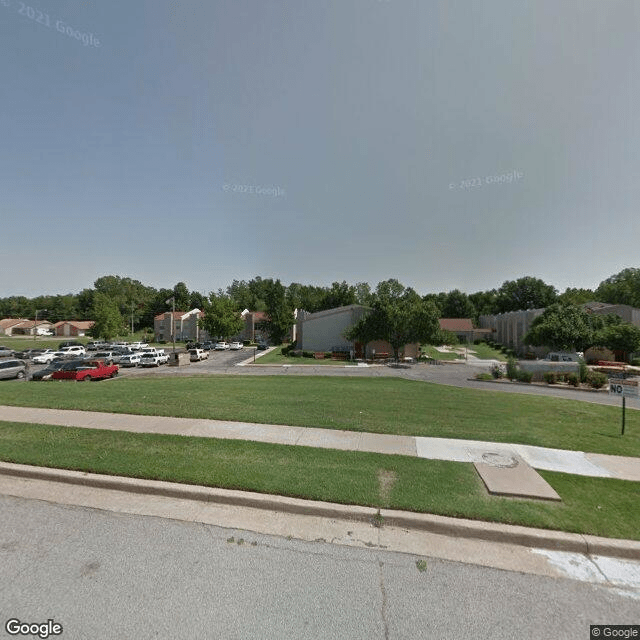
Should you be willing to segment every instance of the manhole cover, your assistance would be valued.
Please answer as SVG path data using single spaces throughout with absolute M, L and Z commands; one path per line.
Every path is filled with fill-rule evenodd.
M 518 466 L 518 459 L 508 454 L 503 454 L 490 452 L 482 454 L 482 460 L 484 463 L 494 467 L 511 468 Z

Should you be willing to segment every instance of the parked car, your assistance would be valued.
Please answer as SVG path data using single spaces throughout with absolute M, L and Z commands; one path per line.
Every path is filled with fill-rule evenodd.
M 134 367 L 139 365 L 141 361 L 141 354 L 136 352 L 129 354 L 120 356 L 118 364 L 122 367 Z
M 61 350 L 66 347 L 75 346 L 79 346 L 84 347 L 83 343 L 76 341 L 63 341 L 65 342 L 61 342 L 58 346 L 58 350 Z
M 55 359 L 64 357 L 64 353 L 60 351 L 55 351 L 50 349 L 46 349 L 42 354 L 36 355 L 31 359 L 34 364 L 47 364 L 51 363 Z
M 95 351 L 104 350 L 108 348 L 109 344 L 105 342 L 101 341 L 95 341 L 87 343 L 86 347 L 85 347 L 87 351 Z
M 19 359 L 29 359 L 44 352 L 44 349 L 29 349 L 19 352 L 14 352 L 14 356 Z
M 215 343 L 211 341 L 206 341 L 202 343 L 202 347 L 201 348 L 207 351 L 214 349 Z
M 143 353 L 140 360 L 140 366 L 144 367 L 159 366 L 168 362 L 169 358 L 168 354 L 156 352 L 157 353 Z
M 100 351 L 89 357 L 92 359 L 98 359 L 103 360 L 107 364 L 111 365 L 114 364 L 114 359 L 116 355 L 114 351 L 109 350 L 107 351 Z
M 263 341 L 259 341 L 257 344 L 257 349 L 260 350 L 267 350 L 269 347 L 268 343 L 267 343 Z
M 9 379 L 16 378 L 21 379 L 26 376 L 26 365 L 23 361 L 14 359 L 7 359 L 0 362 L 0 379 Z
M 203 343 L 197 342 L 188 342 L 185 346 L 188 352 L 192 349 L 202 349 L 203 347 Z
M 5 357 L 13 357 L 14 355 L 14 351 L 5 347 L 0 347 L 0 358 Z
M 59 360 L 51 363 L 44 368 L 32 374 L 31 379 L 33 381 L 42 381 L 51 379 L 53 373 L 60 370 L 61 368 L 69 363 L 66 361 Z
M 86 355 L 86 351 L 83 345 L 72 345 L 64 347 L 59 350 L 64 354 L 64 357 L 75 357 L 82 356 Z
M 189 350 L 190 358 L 190 362 L 195 362 L 203 360 L 209 358 L 209 353 L 203 349 L 195 348 Z
M 107 365 L 103 360 L 93 360 L 91 361 L 84 361 L 76 364 L 72 367 L 68 364 L 63 366 L 60 370 L 53 373 L 52 380 L 65 380 L 88 381 L 112 378 L 118 375 L 118 365 Z
M 230 350 L 239 350 L 243 349 L 243 343 L 238 341 L 233 341 L 235 342 L 231 342 L 229 346 Z
M 214 349 L 217 350 L 227 350 L 229 349 L 229 345 L 228 343 L 223 341 L 220 341 L 215 343 Z
M 135 351 L 138 351 L 144 348 L 148 348 L 150 346 L 146 343 L 142 342 L 132 342 L 129 346 L 129 348 Z

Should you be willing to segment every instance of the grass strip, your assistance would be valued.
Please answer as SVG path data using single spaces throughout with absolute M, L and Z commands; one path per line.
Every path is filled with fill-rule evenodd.
M 85 385 L 63 381 L 59 382 L 0 384 L 0 404 L 122 413 L 184 417 L 341 429 L 360 432 L 455 438 L 530 445 L 616 455 L 640 456 L 640 412 L 627 410 L 625 435 L 620 437 L 621 413 L 619 408 L 563 399 L 486 390 L 466 389 L 396 378 L 356 378 L 313 376 L 233 376 L 125 378 Z
M 471 463 L 432 461 L 404 456 L 317 449 L 305 447 L 179 436 L 167 436 L 18 423 L 0 422 L 0 459 L 7 462 L 249 491 L 378 508 L 390 508 L 627 539 L 640 539 L 637 523 L 640 517 L 640 483 L 610 479 L 590 478 L 547 472 L 542 474 L 563 498 L 562 504 L 489 496 Z M 382 482 L 383 477 L 394 479 L 390 484 Z
M 282 347 L 285 345 L 281 345 L 268 353 L 259 357 L 255 360 L 256 365 L 268 364 L 309 365 L 323 365 L 344 366 L 352 363 L 345 361 L 332 360 L 331 358 L 325 358 L 319 359 L 303 357 L 293 357 L 282 354 Z

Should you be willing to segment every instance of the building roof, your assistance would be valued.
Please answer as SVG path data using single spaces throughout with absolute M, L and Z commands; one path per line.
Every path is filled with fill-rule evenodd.
M 439 320 L 440 328 L 445 331 L 458 332 L 466 331 L 470 332 L 474 330 L 472 320 L 467 318 L 440 318 Z
M 60 321 L 52 325 L 57 328 L 63 325 L 68 324 L 77 328 L 78 329 L 89 329 L 96 323 L 93 321 L 86 321 L 68 320 Z
M 24 322 L 28 322 L 28 319 L 17 319 L 8 318 L 0 320 L 0 328 L 4 329 L 20 324 Z

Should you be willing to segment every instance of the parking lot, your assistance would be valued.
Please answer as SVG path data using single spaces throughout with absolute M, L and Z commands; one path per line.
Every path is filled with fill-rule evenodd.
M 119 377 L 182 375 L 221 373 L 226 371 L 237 364 L 253 357 L 255 347 L 246 347 L 241 350 L 235 351 L 217 351 L 211 350 L 207 359 L 197 362 L 189 362 L 180 366 L 162 365 L 158 367 L 119 367 Z M 33 374 L 45 368 L 46 364 L 35 364 L 29 360 L 24 360 L 27 364 L 27 377 L 21 380 L 17 379 L 0 381 L 7 384 L 24 382 L 30 379 Z M 164 351 L 170 355 L 173 349 L 169 348 Z M 185 352 L 185 348 L 177 348 L 177 352 Z

